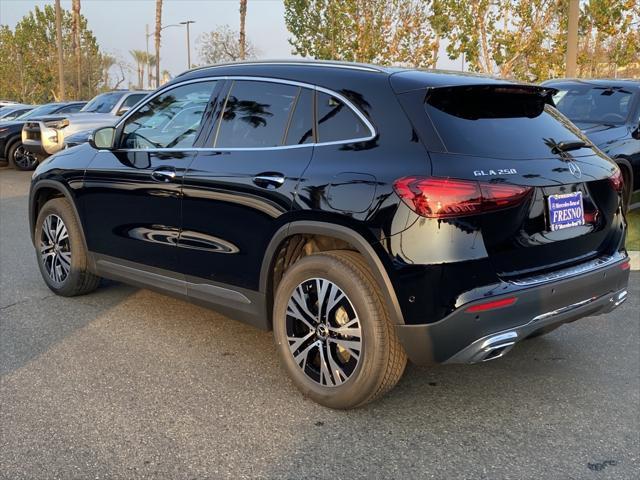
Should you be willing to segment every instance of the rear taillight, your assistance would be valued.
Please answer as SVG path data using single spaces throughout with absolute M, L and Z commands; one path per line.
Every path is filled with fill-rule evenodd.
M 408 206 L 419 215 L 432 218 L 446 218 L 477 214 L 485 212 L 509 207 L 519 204 L 531 191 L 530 187 L 446 178 L 414 177 L 405 177 L 394 181 L 394 189 L 403 201 Z
M 615 190 L 620 194 L 623 190 L 624 184 L 624 180 L 620 169 L 618 168 L 617 168 L 613 175 L 609 177 L 609 181 L 614 189 Z

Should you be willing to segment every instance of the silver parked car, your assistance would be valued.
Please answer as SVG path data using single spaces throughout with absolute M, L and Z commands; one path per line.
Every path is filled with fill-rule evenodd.
M 70 115 L 56 115 L 25 123 L 22 132 L 22 141 L 26 150 L 41 159 L 45 158 L 54 153 L 64 148 L 66 137 L 78 132 L 115 124 L 120 117 L 140 101 L 147 96 L 148 92 L 119 90 L 100 94 L 87 103 L 78 113 Z

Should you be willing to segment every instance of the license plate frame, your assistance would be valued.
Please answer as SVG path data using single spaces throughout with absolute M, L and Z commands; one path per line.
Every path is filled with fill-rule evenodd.
M 548 229 L 553 232 L 579 226 L 585 225 L 583 195 L 580 190 L 575 192 L 560 194 L 552 194 L 547 197 Z

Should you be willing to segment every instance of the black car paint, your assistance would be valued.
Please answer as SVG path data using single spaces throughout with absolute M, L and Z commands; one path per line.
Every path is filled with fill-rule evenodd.
M 634 93 L 634 99 L 628 116 L 621 125 L 613 125 L 604 123 L 589 123 L 576 121 L 575 123 L 594 144 L 607 155 L 620 163 L 625 162 L 624 168 L 630 167 L 632 172 L 633 191 L 640 189 L 640 81 L 636 80 L 605 79 L 581 80 L 565 79 L 567 80 L 549 80 L 542 85 L 557 88 L 564 88 L 576 85 L 586 85 L 605 88 L 623 88 Z
M 551 154 L 546 158 L 517 163 L 517 175 L 495 173 L 490 181 L 543 187 L 552 193 L 585 189 L 584 180 L 593 178 L 602 201 L 602 214 L 612 227 L 606 230 L 597 225 L 536 239 L 519 229 L 500 211 L 475 217 L 441 220 L 419 217 L 394 194 L 393 181 L 408 175 L 438 176 L 473 179 L 475 170 L 509 171 L 515 164 L 507 159 L 470 157 L 445 153 L 430 147 L 438 137 L 416 109 L 421 108 L 425 90 L 433 86 L 507 83 L 480 77 L 383 69 L 376 71 L 308 65 L 256 65 L 248 64 L 190 71 L 164 86 L 211 77 L 266 77 L 318 86 L 339 93 L 352 102 L 375 128 L 375 136 L 366 141 L 252 151 L 204 149 L 202 135 L 194 149 L 178 152 L 98 151 L 85 143 L 49 157 L 34 174 L 30 210 L 32 230 L 44 189 L 57 188 L 76 205 L 95 272 L 210 305 L 262 328 L 270 328 L 271 271 L 278 248 L 291 234 L 327 235 L 349 243 L 363 254 L 384 289 L 385 300 L 395 324 L 415 326 L 440 323 L 464 306 L 500 294 L 527 289 L 511 285 L 505 278 L 569 266 L 600 255 L 624 252 L 625 221 L 607 178 L 617 169 L 600 151 L 587 147 L 569 155 Z M 520 207 L 518 218 L 535 227 L 545 220 L 540 198 L 532 197 Z M 257 185 L 254 179 L 264 173 L 281 173 L 286 180 L 280 189 Z M 166 183 L 152 177 L 155 169 L 173 169 L 179 180 Z M 213 99 L 202 132 L 210 131 L 220 104 Z M 567 169 L 567 161 L 578 161 L 585 178 L 579 182 Z M 523 249 L 523 241 L 540 248 L 535 254 Z M 501 234 L 504 228 L 515 237 Z

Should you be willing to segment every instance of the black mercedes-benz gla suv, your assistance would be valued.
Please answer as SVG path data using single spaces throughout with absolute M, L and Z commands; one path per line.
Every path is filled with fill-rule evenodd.
M 221 312 L 264 329 L 272 329 L 283 366 L 299 389 L 317 402 L 336 409 L 360 406 L 392 388 L 401 377 L 408 358 L 417 363 L 476 363 L 500 357 L 521 340 L 544 333 L 581 317 L 608 312 L 625 300 L 630 265 L 624 246 L 626 223 L 621 207 L 622 184 L 619 168 L 553 107 L 553 89 L 475 76 L 339 63 L 302 61 L 229 64 L 188 71 L 162 87 L 113 126 L 97 130 L 89 142 L 58 153 L 40 165 L 34 175 L 30 196 L 30 221 L 40 269 L 47 285 L 59 295 L 72 296 L 93 291 L 102 276 L 154 289 L 212 307 Z

